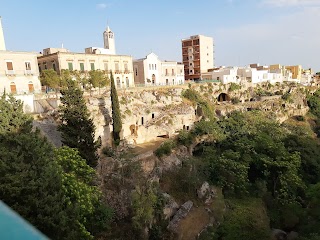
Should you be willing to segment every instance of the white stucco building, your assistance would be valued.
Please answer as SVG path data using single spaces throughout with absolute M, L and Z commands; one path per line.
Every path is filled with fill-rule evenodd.
M 41 91 L 41 86 L 39 78 L 39 73 L 37 65 L 37 53 L 32 52 L 8 51 L 6 49 L 4 35 L 2 26 L 1 17 L 0 18 L 0 92 L 4 92 L 15 94 L 31 94 Z
M 59 75 L 62 70 L 78 71 L 85 74 L 89 71 L 96 70 L 100 70 L 108 72 L 112 71 L 114 76 L 115 83 L 117 88 L 125 88 L 134 86 L 133 67 L 132 57 L 127 55 L 116 55 L 114 34 L 109 27 L 103 32 L 104 48 L 92 47 L 86 48 L 84 53 L 75 53 L 63 48 L 48 48 L 43 50 L 43 55 L 38 57 L 38 64 L 40 71 L 47 69 L 54 69 Z
M 39 78 L 39 73 L 37 63 L 37 53 L 31 52 L 7 51 L 6 48 L 3 30 L 2 26 L 1 17 L 0 18 L 0 94 L 4 92 L 13 94 L 16 98 L 22 100 L 25 113 L 26 112 L 33 112 L 34 110 L 33 99 L 34 101 L 34 93 L 41 93 L 41 86 Z
M 140 84 L 145 85 L 173 85 L 184 84 L 184 64 L 173 61 L 161 61 L 156 54 L 150 52 L 145 58 L 134 60 L 133 63 L 134 81 L 136 85 Z
M 240 78 L 238 75 L 237 70 L 238 72 L 238 67 L 220 67 L 222 68 L 217 68 L 212 70 L 212 71 L 205 73 L 202 74 L 201 77 L 204 80 L 216 80 L 220 81 L 224 84 L 233 83 L 231 82 L 239 84 L 241 79 Z

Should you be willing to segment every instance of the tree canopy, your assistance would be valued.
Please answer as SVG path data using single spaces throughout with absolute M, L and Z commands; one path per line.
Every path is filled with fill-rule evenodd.
M 62 138 L 62 143 L 72 148 L 77 148 L 80 154 L 80 156 L 84 158 L 90 166 L 95 167 L 97 164 L 98 159 L 97 150 L 99 146 L 99 141 L 95 141 L 95 127 L 91 118 L 84 99 L 83 96 L 83 92 L 76 86 L 74 81 L 70 80 L 69 79 L 67 88 L 61 91 L 62 96 L 61 99 L 61 104 L 59 108 L 61 123 L 57 129 L 61 132 Z

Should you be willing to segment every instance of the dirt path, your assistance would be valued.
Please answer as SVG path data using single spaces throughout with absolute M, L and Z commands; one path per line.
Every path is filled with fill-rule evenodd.
M 159 140 L 151 142 L 140 144 L 135 145 L 135 148 L 131 150 L 134 154 L 139 155 L 145 153 L 149 151 L 153 151 L 157 149 L 160 145 L 160 144 L 166 140 L 168 139 L 164 138 L 159 138 Z

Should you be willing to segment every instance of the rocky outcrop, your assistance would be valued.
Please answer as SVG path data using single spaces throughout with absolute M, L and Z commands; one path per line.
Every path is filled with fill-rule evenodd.
M 271 236 L 272 240 L 286 240 L 287 234 L 286 232 L 280 229 L 273 229 L 271 233 Z
M 193 205 L 193 203 L 192 201 L 188 201 L 183 204 L 174 216 L 172 220 L 170 221 L 168 226 L 167 227 L 168 230 L 173 232 L 176 233 L 177 233 L 178 226 L 180 221 L 187 216 Z
M 167 193 L 163 193 L 163 196 L 165 200 L 165 204 L 166 203 L 163 209 L 164 218 L 165 220 L 169 219 L 178 211 L 179 207 L 178 203 L 174 200 L 175 199 L 168 194 Z
M 212 203 L 217 194 L 217 190 L 216 189 L 214 186 L 210 186 L 208 182 L 204 182 L 201 186 L 197 191 L 197 194 L 199 198 L 204 200 L 204 203 L 208 205 Z

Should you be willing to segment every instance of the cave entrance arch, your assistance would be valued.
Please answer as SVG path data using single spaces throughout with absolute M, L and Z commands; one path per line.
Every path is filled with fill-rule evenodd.
M 229 95 L 225 93 L 221 93 L 220 95 L 219 93 L 218 99 L 217 97 L 218 102 L 222 102 L 229 101 L 231 100 Z

